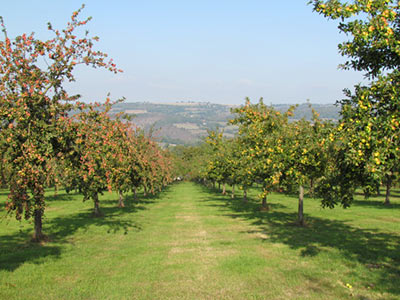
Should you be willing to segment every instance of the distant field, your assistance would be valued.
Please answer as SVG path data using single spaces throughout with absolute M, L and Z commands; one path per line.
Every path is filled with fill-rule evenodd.
M 31 244 L 28 239 L 32 233 L 32 225 L 25 221 L 19 222 L 0 214 L 0 299 L 319 299 L 400 299 L 400 194 L 395 190 L 391 207 L 383 207 L 381 197 L 364 200 L 361 195 L 350 209 L 321 209 L 318 200 L 305 199 L 305 209 L 308 226 L 300 229 L 292 224 L 296 217 L 297 198 L 276 194 L 270 195 L 271 212 L 260 212 L 255 190 L 251 191 L 249 203 L 243 204 L 239 195 L 234 199 L 193 183 L 182 183 L 171 186 L 159 196 L 145 198 L 142 194 L 136 202 L 129 195 L 126 209 L 117 208 L 117 195 L 107 193 L 100 199 L 105 218 L 91 218 L 92 202 L 82 202 L 82 195 L 60 193 L 54 198 L 52 190 L 48 192 L 49 199 L 44 222 L 44 230 L 52 240 L 44 245 Z M 7 191 L 0 191 L 0 206 L 4 207 Z
M 128 114 L 144 114 L 148 112 L 145 110 L 126 110 L 125 113 Z
M 176 126 L 176 127 L 190 130 L 195 130 L 199 129 L 199 126 L 197 124 L 189 123 L 177 123 L 173 125 Z

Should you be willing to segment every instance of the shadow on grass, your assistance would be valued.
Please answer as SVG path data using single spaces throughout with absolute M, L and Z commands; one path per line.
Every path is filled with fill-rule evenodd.
M 81 198 L 83 198 L 82 194 L 78 193 L 80 192 L 75 192 L 65 193 L 65 191 L 58 191 L 58 193 L 56 194 L 46 195 L 46 201 L 50 202 L 63 201 L 75 201 Z
M 26 232 L 20 231 L 19 233 L 11 235 L 6 235 L 0 236 L 0 270 L 13 271 L 26 262 L 37 264 L 41 264 L 47 257 L 58 258 L 61 253 L 61 249 L 59 246 L 51 245 L 42 245 L 35 243 L 30 242 Z
M 150 195 L 148 196 L 143 196 L 142 194 L 138 194 L 136 200 L 133 195 L 129 194 L 128 195 L 124 195 L 124 201 L 125 209 L 132 209 L 137 208 L 144 205 L 148 205 L 154 203 L 158 200 L 159 196 Z M 116 195 L 115 199 L 104 199 L 100 201 L 101 206 L 102 205 L 113 205 L 118 206 L 118 200 Z
M 303 227 L 294 226 L 293 222 L 297 219 L 297 212 L 290 213 L 281 211 L 282 206 L 275 204 L 271 204 L 271 211 L 267 212 L 260 211 L 260 203 L 249 197 L 249 203 L 245 203 L 240 199 L 231 199 L 226 196 L 222 196 L 210 190 L 203 188 L 211 197 L 203 199 L 212 206 L 229 208 L 233 212 L 225 215 L 229 217 L 247 219 L 258 227 L 258 233 L 262 234 L 264 242 L 282 243 L 300 251 L 300 257 L 312 257 L 317 255 L 327 247 L 338 250 L 347 260 L 359 262 L 369 269 L 379 271 L 381 277 L 374 284 L 378 290 L 400 295 L 400 235 L 375 230 L 353 227 L 342 221 L 325 219 L 307 215 L 306 220 L 309 226 Z M 366 282 L 372 279 L 366 278 Z
M 384 202 L 379 200 L 374 200 L 370 199 L 372 200 L 354 200 L 353 203 L 354 206 L 358 206 L 374 208 L 379 209 L 400 209 L 400 204 L 398 203 L 392 203 L 388 205 L 384 205 Z
M 231 194 L 228 192 L 224 196 L 220 190 L 211 188 L 202 185 L 198 185 L 205 194 L 212 194 L 213 196 L 212 198 L 206 197 L 203 199 L 206 201 L 210 201 L 219 200 L 220 204 L 213 204 L 213 206 L 228 207 L 232 209 L 233 211 L 238 212 L 245 214 L 264 214 L 260 210 L 261 201 L 258 201 L 258 203 L 255 203 L 252 198 L 250 192 L 248 195 L 248 201 L 246 202 L 243 201 L 243 197 L 241 193 L 237 192 L 234 199 L 231 198 Z M 269 208 L 272 210 L 282 208 L 286 208 L 285 204 L 277 203 L 269 203 Z
M 386 191 L 385 189 L 380 189 L 380 193 L 379 195 L 375 193 L 375 192 L 371 194 L 369 198 L 378 198 L 378 197 L 382 199 L 382 204 L 384 201 L 384 199 Z M 395 198 L 400 198 L 400 190 L 396 189 L 392 189 L 390 192 L 390 199 Z M 365 197 L 365 196 L 364 192 L 360 191 L 356 191 L 355 194 L 356 195 Z M 367 198 L 366 200 L 368 200 Z
M 8 196 L 9 195 L 9 191 L 4 189 L 3 189 L 1 190 L 0 191 L 0 196 Z
M 5 270 L 12 271 L 16 269 L 21 265 L 27 262 L 38 264 L 42 263 L 49 257 L 56 259 L 60 257 L 63 249 L 62 243 L 74 243 L 73 236 L 78 230 L 88 231 L 91 226 L 105 227 L 105 234 L 112 234 L 121 233 L 125 235 L 142 229 L 141 225 L 134 220 L 134 216 L 129 216 L 139 211 L 147 209 L 147 205 L 157 202 L 165 193 L 165 191 L 158 195 L 149 197 L 139 197 L 135 200 L 132 196 L 128 195 L 125 208 L 121 208 L 114 206 L 110 206 L 111 203 L 117 203 L 119 200 L 104 200 L 100 202 L 101 207 L 102 217 L 93 217 L 92 210 L 89 209 L 79 213 L 44 219 L 43 232 L 49 236 L 50 242 L 39 244 L 30 242 L 30 240 L 33 228 L 21 230 L 13 234 L 0 236 L 0 270 Z M 57 200 L 62 201 L 69 196 L 58 195 Z
M 141 230 L 141 226 L 130 218 L 124 218 L 124 215 L 134 213 L 140 210 L 146 209 L 145 206 L 132 204 L 123 208 L 115 207 L 101 207 L 102 217 L 94 217 L 92 209 L 89 209 L 84 212 L 67 216 L 53 218 L 48 220 L 45 224 L 45 232 L 49 234 L 52 241 L 61 243 L 66 242 L 70 242 L 69 237 L 73 235 L 78 230 L 87 231 L 90 226 L 95 226 L 104 227 L 107 229 L 107 233 L 113 233 L 122 232 L 127 235 L 130 230 L 136 231 Z

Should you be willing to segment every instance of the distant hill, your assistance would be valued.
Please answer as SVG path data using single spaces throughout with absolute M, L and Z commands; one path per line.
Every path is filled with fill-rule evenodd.
M 236 131 L 236 127 L 227 124 L 228 120 L 234 118 L 230 111 L 233 106 L 203 102 L 152 103 L 146 102 L 137 102 L 135 103 L 119 103 L 113 106 L 112 113 L 124 112 L 134 117 L 131 122 L 147 130 L 153 129 L 155 137 L 162 143 L 169 145 L 183 144 L 192 145 L 200 142 L 203 137 L 207 135 L 207 130 L 223 129 L 226 136 L 233 137 Z M 337 120 L 338 116 L 339 108 L 334 105 L 328 104 L 313 104 L 312 106 L 320 115 L 323 119 Z M 307 104 L 300 104 L 296 110 L 293 119 L 299 119 L 303 118 L 310 119 L 312 115 L 311 110 Z M 285 111 L 291 106 L 286 104 L 272 105 L 279 111 Z
M 331 120 L 335 121 L 338 120 L 340 108 L 333 104 L 311 104 L 312 108 L 319 113 L 320 117 L 325 120 Z M 308 120 L 312 119 L 312 111 L 307 103 L 299 104 L 294 113 L 293 119 L 300 119 L 304 118 Z M 273 105 L 274 108 L 282 112 L 287 111 L 291 105 L 287 104 L 279 104 L 277 105 Z

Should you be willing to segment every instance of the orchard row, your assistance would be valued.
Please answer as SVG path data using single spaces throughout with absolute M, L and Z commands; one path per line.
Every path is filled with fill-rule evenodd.
M 329 19 L 340 20 L 338 28 L 349 37 L 349 41 L 339 44 L 339 53 L 349 58 L 340 68 L 364 72 L 368 84 L 356 84 L 354 91 L 345 90 L 345 99 L 337 102 L 341 107 L 341 116 L 338 124 L 320 121 L 315 113 L 311 123 L 304 120 L 289 122 L 288 118 L 292 111 L 282 114 L 264 105 L 261 100 L 258 104 L 250 104 L 249 100 L 242 108 L 232 110 L 235 115 L 232 123 L 239 126 L 239 135 L 233 139 L 224 139 L 221 133 L 211 133 L 208 139 L 209 146 L 204 145 L 192 151 L 212 157 L 199 169 L 197 159 L 193 173 L 197 177 L 211 182 L 239 184 L 245 192 L 250 185 L 257 183 L 262 184 L 263 207 L 267 206 L 266 197 L 272 190 L 281 189 L 289 191 L 296 187 L 299 192 L 299 223 L 303 224 L 302 203 L 304 186 L 308 185 L 311 191 L 322 197 L 322 206 L 332 207 L 340 203 L 345 207 L 351 206 L 356 188 L 363 188 L 367 196 L 375 191 L 379 192 L 379 186 L 386 184 L 386 197 L 385 204 L 389 204 L 390 188 L 398 178 L 400 167 L 400 7 L 399 1 L 377 0 L 358 0 L 346 2 L 335 0 L 311 0 L 314 10 Z
M 56 30 L 49 24 L 48 29 L 53 32 L 54 38 L 44 41 L 35 38 L 34 34 L 18 36 L 14 39 L 10 39 L 3 23 L 4 41 L 0 41 L 0 144 L 2 183 L 7 186 L 10 192 L 5 208 L 18 219 L 34 217 L 35 234 L 34 239 L 38 241 L 45 237 L 42 232 L 42 220 L 46 205 L 45 187 L 51 185 L 63 185 L 68 189 L 75 188 L 81 191 L 85 200 L 94 200 L 94 214 L 100 215 L 98 195 L 106 190 L 117 191 L 120 195 L 120 206 L 124 206 L 122 194 L 131 190 L 135 192 L 137 188 L 142 187 L 148 192 L 155 192 L 159 190 L 171 180 L 171 166 L 167 153 L 158 147 L 156 143 L 141 130 L 133 127 L 120 116 L 110 116 L 111 104 L 108 98 L 104 105 L 78 103 L 79 95 L 69 95 L 64 87 L 65 83 L 76 81 L 73 72 L 77 65 L 84 65 L 96 68 L 104 68 L 114 73 L 121 72 L 106 54 L 92 49 L 98 37 L 90 38 L 87 33 L 78 37 L 80 30 L 90 19 L 79 21 L 80 10 L 73 13 L 71 20 L 63 30 Z
M 340 123 L 321 120 L 313 109 L 313 120 L 289 120 L 296 107 L 293 107 L 285 113 L 281 113 L 270 106 L 266 106 L 261 99 L 256 105 L 247 100 L 245 105 L 232 111 L 234 116 L 230 123 L 238 126 L 238 135 L 233 138 L 225 138 L 222 132 L 210 132 L 204 144 L 194 148 L 183 151 L 181 164 L 187 166 L 181 170 L 193 179 L 215 185 L 222 185 L 224 194 L 226 184 L 232 186 L 232 197 L 236 186 L 243 191 L 244 201 L 247 201 L 247 190 L 256 183 L 262 187 L 260 195 L 263 209 L 268 209 L 267 195 L 274 191 L 286 192 L 291 194 L 298 192 L 299 200 L 298 223 L 304 225 L 303 204 L 305 189 L 312 195 L 322 197 L 322 206 L 332 208 L 338 204 L 348 207 L 352 204 L 354 194 L 357 188 L 363 188 L 366 196 L 379 191 L 381 185 L 386 184 L 386 204 L 390 204 L 389 195 L 393 183 L 398 177 L 398 170 L 396 163 L 389 157 L 377 159 L 378 155 L 371 155 L 366 159 L 359 150 L 355 159 L 351 147 L 353 139 L 358 137 L 357 133 L 344 128 L 346 123 L 343 118 Z M 380 151 L 376 148 L 369 151 Z

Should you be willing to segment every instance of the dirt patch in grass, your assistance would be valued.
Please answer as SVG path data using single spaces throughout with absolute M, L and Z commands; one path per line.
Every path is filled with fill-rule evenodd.
M 392 223 L 393 222 L 397 223 L 400 222 L 400 218 L 392 217 L 380 217 L 379 220 L 386 222 Z
M 256 231 L 252 230 L 254 231 L 248 231 L 249 236 L 259 239 L 263 240 L 267 240 L 269 237 L 269 236 L 266 231 L 260 231 L 254 230 Z
M 70 275 L 58 276 L 55 277 L 55 281 L 61 283 L 76 283 L 79 279 L 80 277 L 75 274 L 74 275 Z
M 185 221 L 195 221 L 199 220 L 199 217 L 198 216 L 190 215 L 178 215 L 174 217 L 177 219 L 181 219 Z

